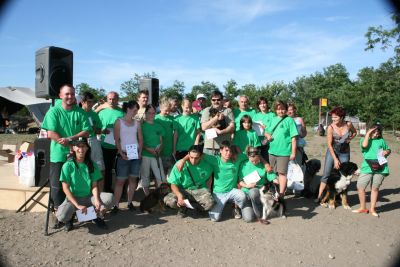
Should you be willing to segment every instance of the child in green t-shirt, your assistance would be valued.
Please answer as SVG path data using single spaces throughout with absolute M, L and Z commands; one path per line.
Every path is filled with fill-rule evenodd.
M 361 167 L 360 175 L 357 181 L 357 187 L 360 204 L 360 208 L 352 211 L 355 213 L 366 213 L 370 212 L 372 216 L 379 217 L 379 216 L 375 209 L 378 196 L 379 189 L 385 177 L 389 175 L 389 168 L 385 158 L 390 155 L 391 151 L 382 136 L 382 126 L 379 124 L 375 124 L 366 132 L 365 138 L 361 138 L 360 143 L 363 159 Z M 366 203 L 365 190 L 371 182 L 371 198 L 370 210 L 366 209 Z M 379 157 L 381 161 L 377 161 Z
M 233 143 L 236 147 L 237 152 L 245 154 L 246 149 L 248 146 L 257 147 L 261 146 L 261 144 L 258 137 L 256 132 L 252 129 L 252 120 L 250 116 L 248 115 L 243 115 L 241 119 L 240 120 L 240 130 L 235 132 L 233 140 Z

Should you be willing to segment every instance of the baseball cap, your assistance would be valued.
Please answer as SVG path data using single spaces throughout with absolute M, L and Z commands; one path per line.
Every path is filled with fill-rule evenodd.
M 192 106 L 192 108 L 198 111 L 202 110 L 202 108 L 199 101 L 197 100 L 195 101 L 193 101 Z
M 197 95 L 196 98 L 197 99 L 202 98 L 206 99 L 206 96 L 203 94 L 201 93 Z

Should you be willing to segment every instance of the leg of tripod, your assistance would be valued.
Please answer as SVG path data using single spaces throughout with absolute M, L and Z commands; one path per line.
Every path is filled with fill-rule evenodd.
M 51 203 L 51 185 L 49 188 L 49 195 L 47 208 L 45 224 L 45 228 L 44 235 L 47 236 L 48 236 L 48 229 L 49 221 L 50 211 L 51 213 L 53 209 Z

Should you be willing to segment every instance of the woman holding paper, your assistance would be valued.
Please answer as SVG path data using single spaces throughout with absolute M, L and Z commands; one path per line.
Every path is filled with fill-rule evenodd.
M 257 103 L 257 108 L 258 112 L 254 115 L 253 120 L 253 128 L 256 127 L 260 127 L 260 130 L 258 134 L 259 136 L 260 143 L 262 144 L 260 148 L 261 152 L 261 156 L 267 161 L 269 161 L 268 152 L 269 147 L 269 143 L 265 142 L 264 131 L 270 124 L 272 119 L 276 116 L 273 112 L 269 111 L 269 109 L 268 102 L 266 98 L 262 96 L 258 98 Z
M 65 201 L 60 205 L 56 213 L 57 220 L 60 222 L 65 223 L 65 230 L 68 231 L 72 230 L 73 226 L 73 216 L 76 210 L 87 215 L 92 205 L 93 206 L 98 216 L 93 221 L 97 226 L 103 229 L 107 227 L 104 221 L 101 217 L 107 209 L 111 208 L 113 203 L 113 196 L 111 193 L 99 192 L 97 184 L 102 177 L 99 169 L 96 163 L 92 162 L 90 158 L 90 149 L 86 137 L 79 137 L 79 139 L 72 141 L 72 157 L 63 166 L 61 171 L 60 180 L 62 183 L 62 187 L 66 197 Z
M 129 183 L 127 193 L 129 210 L 133 211 L 135 209 L 132 203 L 134 193 L 137 187 L 141 160 L 141 152 L 143 145 L 142 131 L 140 122 L 134 119 L 138 111 L 139 107 L 138 103 L 135 101 L 123 102 L 122 109 L 124 113 L 124 117 L 117 120 L 114 126 L 114 133 L 115 143 L 118 151 L 117 155 L 116 172 L 116 182 L 114 190 L 115 200 L 116 205 L 113 207 L 112 212 L 116 213 L 119 209 L 119 203 L 124 185 L 127 179 Z
M 276 175 L 273 171 L 271 166 L 266 162 L 263 159 L 259 148 L 249 146 L 246 150 L 246 154 L 249 159 L 242 164 L 239 170 L 239 184 L 242 190 L 250 201 L 252 205 L 252 211 L 248 212 L 248 210 L 244 211 L 242 208 L 242 214 L 243 218 L 247 221 L 251 221 L 255 215 L 258 221 L 263 224 L 269 224 L 269 222 L 262 219 L 262 212 L 261 214 L 262 205 L 260 199 L 260 193 L 259 189 L 266 183 L 266 181 L 272 182 L 275 180 L 277 184 Z

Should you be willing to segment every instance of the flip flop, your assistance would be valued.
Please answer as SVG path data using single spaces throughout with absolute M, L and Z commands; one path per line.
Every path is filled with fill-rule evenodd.
M 362 210 L 358 209 L 356 210 L 352 210 L 353 213 L 364 213 L 368 214 L 369 212 L 369 210 L 365 209 L 360 209 Z
M 379 217 L 379 214 L 376 212 L 371 212 L 371 215 L 375 217 Z

